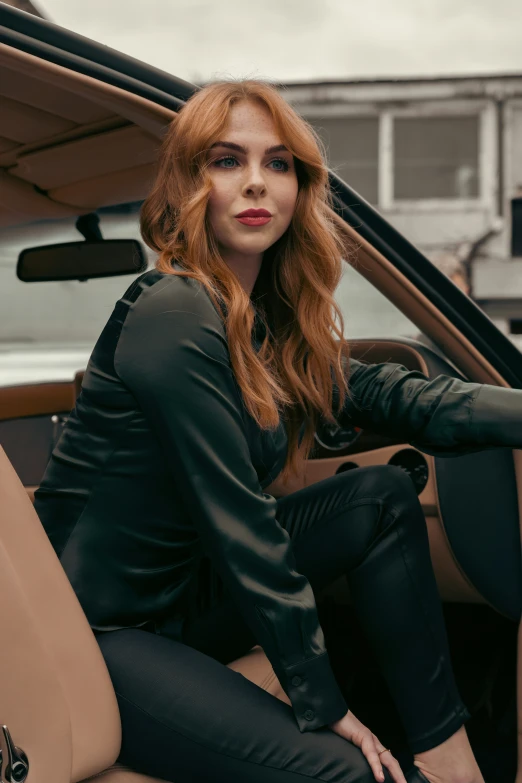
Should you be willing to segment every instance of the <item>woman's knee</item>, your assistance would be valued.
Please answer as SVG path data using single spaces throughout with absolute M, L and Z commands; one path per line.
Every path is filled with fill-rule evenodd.
M 382 464 L 359 469 L 361 471 L 359 475 L 360 481 L 359 493 L 373 498 L 388 506 L 398 510 L 410 505 L 418 505 L 418 496 L 413 482 L 408 474 L 401 468 L 394 465 Z

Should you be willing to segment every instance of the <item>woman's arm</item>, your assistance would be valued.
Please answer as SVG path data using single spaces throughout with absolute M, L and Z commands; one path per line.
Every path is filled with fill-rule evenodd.
M 276 521 L 276 499 L 262 491 L 250 457 L 239 389 L 231 367 L 224 327 L 207 294 L 195 281 L 166 277 L 142 293 L 125 320 L 116 353 L 115 370 L 134 396 L 160 441 L 188 513 L 200 537 L 204 550 L 211 558 L 238 607 L 266 653 L 291 703 L 301 732 L 314 730 L 340 719 L 349 710 L 334 677 L 318 619 L 314 595 L 308 580 L 297 572 L 288 534 Z
M 384 435 L 402 438 L 423 452 L 436 456 L 451 457 L 495 447 L 521 448 L 522 444 L 522 390 L 464 381 L 443 374 L 430 380 L 419 371 L 409 371 L 404 366 L 395 363 L 365 364 L 350 357 L 348 361 L 349 385 L 352 399 L 348 398 L 338 418 L 339 423 L 345 426 L 349 424 L 373 430 Z

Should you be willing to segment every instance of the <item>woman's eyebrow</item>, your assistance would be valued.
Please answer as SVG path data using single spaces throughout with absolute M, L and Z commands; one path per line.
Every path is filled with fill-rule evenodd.
M 218 141 L 211 145 L 210 150 L 218 146 L 236 150 L 245 154 L 248 154 L 248 149 L 238 144 L 231 142 L 222 141 Z M 266 149 L 264 154 L 267 155 L 275 152 L 284 151 L 288 151 L 285 145 L 281 144 L 270 147 Z

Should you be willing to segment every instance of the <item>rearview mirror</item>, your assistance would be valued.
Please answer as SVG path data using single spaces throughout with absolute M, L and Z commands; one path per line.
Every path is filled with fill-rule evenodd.
M 83 281 L 94 278 L 141 273 L 147 269 L 147 260 L 142 245 L 138 240 L 104 240 L 71 242 L 25 249 L 20 253 L 17 266 L 17 277 L 24 282 L 31 282 L 76 280 Z

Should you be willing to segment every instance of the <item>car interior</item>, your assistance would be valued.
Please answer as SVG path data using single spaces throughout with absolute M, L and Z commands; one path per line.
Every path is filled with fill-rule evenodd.
M 32 383 L 0 387 L 0 566 L 2 643 L 0 647 L 1 694 L 0 727 L 1 771 L 6 780 L 69 783 L 96 779 L 108 783 L 145 783 L 153 779 L 118 765 L 121 731 L 116 698 L 97 642 L 31 504 L 59 430 L 80 393 L 84 366 L 69 381 Z M 316 445 L 302 476 L 284 488 L 277 480 L 264 491 L 278 497 L 343 471 L 386 462 L 402 467 L 412 478 L 425 514 L 434 569 L 447 618 L 455 664 L 464 698 L 468 695 L 476 716 L 476 755 L 486 770 L 490 753 L 501 747 L 502 762 L 495 755 L 495 781 L 513 775 L 516 764 L 516 640 L 520 610 L 520 531 L 522 523 L 522 452 L 502 448 L 446 459 L 423 454 L 405 441 L 395 441 L 373 432 L 326 427 L 317 429 Z M 159 144 L 174 111 L 148 98 L 0 42 L 0 227 L 23 225 L 32 221 L 94 214 L 100 208 L 144 198 L 151 183 Z M 508 386 L 506 379 L 471 342 L 378 248 L 352 228 L 357 254 L 349 262 L 441 348 L 439 352 L 412 339 L 387 336 L 349 341 L 353 357 L 368 362 L 396 362 L 431 377 L 442 373 L 484 383 Z M 343 622 L 357 628 L 346 580 L 342 578 L 319 595 L 327 639 L 340 635 Z M 244 657 L 228 665 L 281 700 L 290 703 L 262 649 L 257 645 Z M 373 715 L 369 689 L 376 673 L 369 665 L 352 686 L 367 695 L 369 715 Z M 391 705 L 383 713 L 396 731 Z M 364 640 L 359 643 L 360 662 L 365 658 Z

